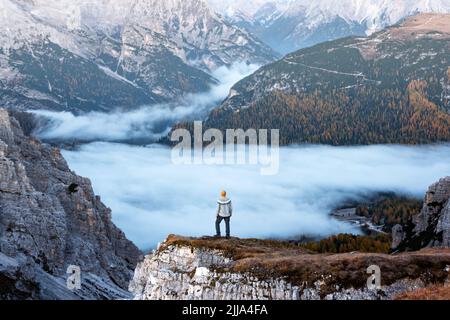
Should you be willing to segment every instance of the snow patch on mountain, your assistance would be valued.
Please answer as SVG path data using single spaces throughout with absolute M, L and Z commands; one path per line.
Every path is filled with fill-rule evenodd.
M 283 52 L 291 51 L 320 42 L 350 35 L 369 35 L 386 27 L 394 24 L 406 17 L 414 14 L 430 12 L 437 13 L 450 13 L 450 1 L 446 0 L 343 0 L 339 1 L 331 0 L 244 0 L 208 0 L 211 5 L 229 19 L 252 31 L 274 48 Z
M 23 109 L 34 109 L 45 108 L 70 111 L 110 110 L 117 108 L 135 109 L 144 104 L 173 101 L 187 94 L 204 92 L 219 81 L 211 75 L 218 68 L 240 62 L 262 65 L 274 60 L 277 54 L 270 48 L 248 32 L 234 25 L 212 10 L 204 0 L 97 0 L 2 0 L 0 4 L 0 67 L 2 96 L 0 103 Z M 25 91 L 35 91 L 56 101 L 52 106 L 29 101 Z M 129 93 L 125 99 L 112 98 L 115 91 L 118 95 L 122 90 Z M 106 88 L 104 92 L 95 89 L 95 87 Z M 48 82 L 48 86 L 41 85 Z

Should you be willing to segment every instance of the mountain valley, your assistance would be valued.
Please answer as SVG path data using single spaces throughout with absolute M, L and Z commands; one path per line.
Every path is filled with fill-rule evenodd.
M 412 144 L 435 143 L 450 140 L 450 106 L 449 102 L 450 64 L 450 15 L 422 14 L 408 19 L 400 25 L 392 27 L 366 38 L 347 38 L 322 44 L 287 55 L 281 60 L 263 67 L 253 74 L 239 82 L 231 89 L 230 94 L 220 107 L 212 111 L 206 122 L 206 127 L 223 129 L 230 128 L 280 128 L 281 144 L 304 143 L 315 143 L 337 145 L 358 145 L 391 143 Z

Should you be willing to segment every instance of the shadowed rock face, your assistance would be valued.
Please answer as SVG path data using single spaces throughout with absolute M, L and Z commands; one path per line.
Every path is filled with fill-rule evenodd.
M 71 299 L 97 299 L 128 298 L 126 290 L 133 271 L 141 254 L 138 248 L 111 222 L 111 212 L 94 193 L 90 181 L 71 172 L 58 149 L 51 148 L 24 134 L 19 122 L 6 111 L 0 108 L 0 286 L 0 298 Z M 82 274 L 82 289 L 74 292 L 67 290 L 65 283 L 66 271 L 69 265 L 80 266 Z
M 398 250 L 415 250 L 426 247 L 450 247 L 450 177 L 446 177 L 431 186 L 426 194 L 423 208 L 420 213 L 416 216 L 410 224 L 402 227 L 402 237 L 404 240 L 398 246 Z

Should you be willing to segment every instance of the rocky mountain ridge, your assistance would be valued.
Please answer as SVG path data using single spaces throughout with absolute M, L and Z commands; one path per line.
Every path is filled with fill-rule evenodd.
M 78 0 L 74 1 L 4 0 L 0 5 L 1 24 L 0 37 L 0 102 L 3 106 L 18 109 L 50 109 L 76 112 L 91 111 L 108 111 L 119 108 L 126 109 L 138 108 L 143 105 L 172 101 L 186 94 L 206 91 L 218 81 L 210 73 L 220 66 L 228 66 L 235 62 L 262 64 L 272 61 L 276 56 L 275 52 L 252 35 L 228 22 L 211 10 L 203 0 L 176 0 L 164 1 L 158 0 L 92 1 Z
M 218 1 L 214 0 L 209 0 L 211 6 L 231 21 L 249 30 L 277 50 L 283 53 L 287 53 L 323 42 L 349 36 L 366 36 L 392 25 L 407 17 L 419 13 L 450 13 L 450 5 L 447 1 L 439 0 L 397 0 L 393 1 L 379 0 L 348 0 L 340 1 L 338 6 L 334 0 L 318 0 L 314 1 L 300 0 L 253 0 L 249 1 L 235 0 Z
M 26 128 L 26 117 L 20 115 L 12 116 L 5 109 L 0 109 L 0 299 L 120 299 L 129 298 L 129 294 L 126 290 L 133 271 L 141 255 L 139 251 L 111 221 L 111 212 L 94 193 L 90 180 L 78 176 L 69 169 L 59 150 L 42 144 L 35 139 L 25 135 L 22 128 Z M 68 266 L 79 266 L 83 283 L 81 290 L 72 291 L 68 289 L 66 284 Z

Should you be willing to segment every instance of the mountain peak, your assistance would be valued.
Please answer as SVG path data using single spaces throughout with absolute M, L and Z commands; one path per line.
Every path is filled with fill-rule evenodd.
M 224 0 L 214 7 L 230 19 L 249 29 L 279 52 L 287 53 L 305 47 L 311 46 L 321 42 L 351 35 L 370 35 L 386 27 L 397 23 L 406 17 L 420 13 L 450 13 L 450 2 L 443 0 L 344 0 L 340 1 L 338 6 L 334 0 L 319 0 L 315 1 L 303 0 L 276 0 L 254 1 L 252 9 L 248 9 L 242 0 Z M 228 11 L 224 11 L 224 7 L 228 7 Z M 208 0 L 215 4 L 215 0 Z M 232 13 L 230 17 L 227 13 Z
M 4 80 L 0 97 L 0 103 L 7 107 L 13 104 L 15 108 L 28 109 L 52 109 L 71 111 L 103 111 L 115 109 L 129 109 L 161 102 L 174 101 L 186 94 L 208 91 L 217 81 L 210 73 L 218 68 L 238 62 L 260 65 L 273 61 L 278 54 L 251 34 L 226 21 L 212 10 L 204 0 L 126 0 L 122 1 L 108 0 L 91 1 L 87 0 L 63 1 L 49 0 L 2 0 L 0 4 L 1 12 L 5 17 L 0 33 L 0 73 Z M 93 86 L 87 86 L 88 81 L 106 90 L 95 90 Z M 75 68 L 78 72 L 66 72 Z

